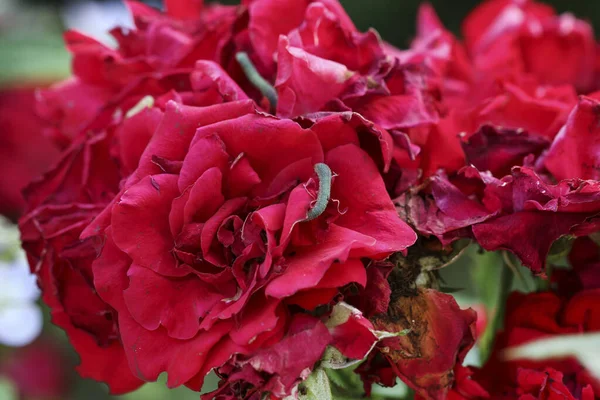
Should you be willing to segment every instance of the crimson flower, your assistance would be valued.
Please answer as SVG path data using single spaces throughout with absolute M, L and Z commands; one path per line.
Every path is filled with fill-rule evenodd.
M 349 125 L 349 121 L 334 115 L 305 128 L 289 120 L 281 120 L 258 113 L 252 102 L 244 101 L 203 108 L 185 107 L 171 101 L 137 168 L 111 204 L 83 234 L 104 236 L 99 258 L 93 262 L 94 283 L 99 295 L 117 311 L 121 340 L 132 371 L 142 380 L 155 380 L 161 372 L 168 372 L 170 387 L 186 384 L 198 390 L 207 371 L 223 364 L 233 353 L 221 353 L 221 347 L 235 348 L 237 353 L 246 354 L 285 333 L 296 308 L 312 310 L 331 301 L 341 287 L 353 283 L 364 287 L 366 283 L 365 259 L 380 260 L 411 245 L 417 236 L 399 219 L 372 158 L 358 146 L 359 138 Z M 281 389 L 284 393 L 292 389 L 293 378 Z M 320 212 L 313 214 L 313 204 Z

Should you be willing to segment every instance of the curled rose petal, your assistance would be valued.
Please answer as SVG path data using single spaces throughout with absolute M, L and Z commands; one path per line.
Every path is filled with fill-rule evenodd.
M 377 315 L 371 319 L 376 329 L 392 333 L 408 330 L 407 335 L 383 340 L 379 345 L 394 371 L 401 379 L 425 398 L 444 399 L 453 384 L 455 365 L 460 365 L 474 342 L 476 314 L 472 309 L 461 310 L 452 296 L 431 290 L 420 289 L 416 297 L 400 297 L 391 305 L 388 315 Z

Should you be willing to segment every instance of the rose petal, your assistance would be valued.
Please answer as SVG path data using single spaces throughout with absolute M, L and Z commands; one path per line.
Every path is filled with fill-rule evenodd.
M 176 268 L 175 260 L 171 252 L 173 244 L 169 226 L 169 214 L 172 201 L 178 195 L 176 175 L 162 175 L 148 176 L 124 192 L 120 200 L 114 207 L 112 211 L 112 226 L 114 242 L 120 250 L 128 254 L 135 263 L 151 269 L 158 273 L 168 276 L 185 276 L 187 272 Z M 153 219 L 148 219 L 148 215 L 153 215 Z M 144 242 L 144 247 L 139 245 Z

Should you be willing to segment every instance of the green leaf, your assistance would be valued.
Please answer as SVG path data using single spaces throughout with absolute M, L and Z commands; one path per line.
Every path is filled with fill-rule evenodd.
M 488 311 L 495 308 L 499 294 L 499 286 L 498 284 L 501 272 L 505 267 L 503 266 L 500 254 L 495 252 L 489 252 L 473 251 L 471 260 L 470 262 L 473 282 L 471 286 L 475 291 L 477 297 L 483 304 Z
M 325 369 L 325 371 L 330 380 L 330 384 L 333 397 L 337 400 L 345 398 L 361 398 L 364 394 L 363 384 L 358 374 L 355 373 L 356 365 L 347 368 L 334 370 L 335 369 Z
M 500 263 L 496 265 L 496 269 L 500 268 L 500 274 L 499 281 L 494 279 L 493 283 L 497 285 L 496 297 L 488 300 L 488 310 L 493 310 L 493 313 L 485 330 L 479 341 L 480 357 L 481 363 L 484 364 L 489 357 L 492 349 L 497 331 L 501 328 L 503 323 L 507 299 L 512 287 L 514 274 L 510 267 L 504 263 Z M 493 267 L 488 265 L 488 268 Z
M 567 265 L 566 261 L 566 257 L 569 253 L 572 247 L 575 237 L 571 235 L 565 235 L 556 240 L 552 245 L 547 257 L 547 263 L 550 264 Z
M 439 290 L 440 292 L 448 294 L 452 294 L 461 292 L 465 290 L 464 288 L 458 288 L 454 287 L 442 286 Z
M 16 400 L 18 399 L 17 394 L 17 392 L 14 386 L 11 382 L 6 379 L 2 378 L 0 378 L 0 400 Z
M 299 394 L 299 400 L 334 400 L 331 392 L 331 388 L 329 378 L 325 370 L 321 368 L 317 368 L 304 382 L 300 384 Z
M 356 364 L 362 362 L 362 360 L 350 359 L 345 356 L 338 350 L 334 347 L 328 346 L 326 350 L 321 359 L 321 367 L 328 369 L 344 369 Z

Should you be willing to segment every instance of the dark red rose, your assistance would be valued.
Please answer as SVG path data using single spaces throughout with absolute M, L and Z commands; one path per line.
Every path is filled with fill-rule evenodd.
M 518 165 L 523 165 L 526 157 L 531 156 L 538 157 L 542 151 L 548 147 L 549 141 L 543 137 L 528 134 L 527 132 L 517 130 L 499 129 L 488 125 L 484 125 L 473 135 L 463 142 L 463 147 L 468 161 L 479 170 L 484 171 L 489 171 L 495 176 L 504 176 L 509 174 L 513 166 Z
M 471 227 L 489 219 L 498 214 L 504 206 L 493 189 L 497 187 L 502 187 L 502 182 L 487 173 L 481 173 L 471 166 L 461 170 L 455 181 L 462 181 L 469 184 L 460 185 L 452 182 L 447 177 L 441 174 L 431 177 L 422 187 L 416 187 L 400 196 L 395 201 L 401 216 L 421 234 L 427 236 L 435 235 L 445 246 L 462 237 L 471 237 Z M 510 202 L 510 196 L 506 199 Z
M 18 218 L 23 210 L 24 202 L 21 191 L 29 182 L 40 175 L 58 159 L 58 149 L 47 139 L 42 134 L 42 122 L 35 114 L 33 110 L 35 102 L 35 90 L 31 88 L 14 88 L 0 90 L 0 158 L 1 162 L 0 189 L 0 213 L 10 218 Z
M 498 188 L 501 192 L 511 187 L 512 195 L 512 212 L 478 224 L 472 227 L 475 239 L 486 250 L 508 249 L 517 255 L 525 265 L 531 268 L 535 274 L 543 271 L 547 255 L 553 242 L 562 236 L 570 234 L 577 236 L 584 236 L 596 230 L 594 222 L 589 220 L 600 211 L 600 183 L 596 181 L 587 181 L 578 179 L 564 180 L 555 185 L 545 183 L 541 177 L 528 168 L 513 168 L 512 179 L 502 179 L 508 185 Z
M 542 362 L 525 360 L 505 361 L 502 357 L 502 353 L 505 349 L 527 343 L 531 341 L 556 335 L 599 331 L 600 291 L 596 289 L 581 292 L 571 297 L 562 298 L 551 292 L 544 292 L 527 294 L 513 293 L 508 300 L 503 331 L 497 336 L 491 358 L 482 369 L 476 373 L 475 379 L 496 398 L 507 399 L 546 399 L 560 393 L 563 399 L 573 399 L 592 400 L 600 391 L 600 382 L 593 379 L 589 373 L 582 368 L 576 360 L 568 359 L 546 360 Z
M 251 101 L 243 101 L 203 108 L 185 107 L 174 102 L 170 103 L 136 170 L 112 203 L 87 229 L 83 236 L 104 232 L 100 256 L 93 264 L 94 283 L 99 295 L 117 311 L 120 337 L 132 371 L 143 380 L 155 380 L 161 372 L 168 372 L 170 387 L 185 384 L 199 390 L 204 373 L 228 361 L 212 355 L 232 341 L 240 354 L 251 355 L 254 350 L 286 334 L 290 319 L 300 309 L 312 310 L 331 301 L 341 287 L 351 283 L 365 287 L 367 277 L 364 260 L 380 260 L 412 244 L 417 236 L 398 217 L 374 162 L 359 146 L 359 135 L 351 128 L 353 120 L 334 114 L 303 128 L 295 122 L 274 118 L 258 112 Z M 335 173 L 331 183 L 331 201 L 324 213 L 313 221 L 306 220 L 326 178 L 313 172 L 314 165 L 323 162 Z M 287 383 L 282 391 L 288 391 L 300 376 L 282 377 Z M 341 128 L 335 130 L 323 129 L 333 123 Z
M 112 309 L 99 298 L 94 289 L 91 263 L 97 256 L 94 246 L 94 239 L 79 240 L 80 233 L 98 214 L 117 191 L 120 177 L 117 164 L 109 156 L 109 142 L 106 133 L 72 146 L 55 168 L 45 175 L 44 179 L 29 186 L 25 194 L 29 211 L 20 219 L 21 238 L 33 272 L 37 275 L 44 302 L 50 307 L 53 322 L 66 331 L 71 343 L 82 359 L 77 371 L 83 376 L 106 382 L 114 393 L 126 392 L 134 389 L 143 383 L 131 374 L 125 359 Z
M 514 167 L 510 175 L 499 180 L 486 173 L 481 173 L 473 167 L 467 167 L 451 180 L 442 175 L 434 176 L 424 185 L 402 195 L 396 201 L 401 215 L 423 235 L 433 235 L 446 245 L 459 238 L 474 238 L 485 250 L 492 251 L 502 249 L 510 250 L 518 256 L 523 264 L 531 268 L 534 273 L 543 272 L 547 255 L 553 242 L 564 235 L 585 236 L 597 230 L 595 217 L 600 210 L 600 187 L 598 182 L 575 179 L 562 181 L 555 185 L 547 183 L 529 167 Z

